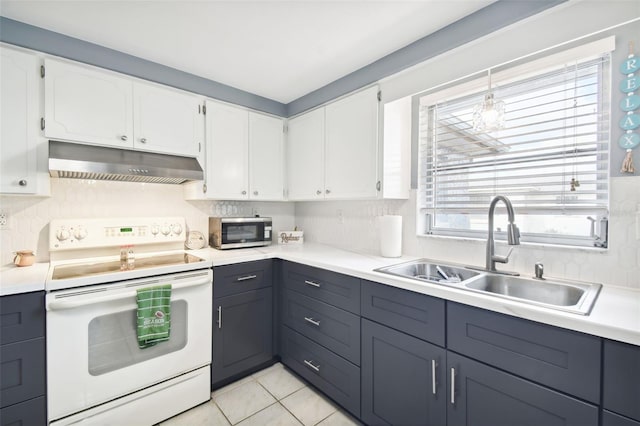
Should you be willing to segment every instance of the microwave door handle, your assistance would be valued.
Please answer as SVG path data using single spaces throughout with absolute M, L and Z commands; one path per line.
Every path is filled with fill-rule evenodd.
M 136 297 L 137 291 L 135 290 L 119 292 L 115 294 L 108 294 L 108 289 L 105 293 L 91 297 L 83 297 L 84 295 L 72 296 L 63 298 L 65 299 L 46 301 L 46 311 L 53 311 L 71 309 L 89 305 Z M 172 290 L 182 289 L 202 285 L 209 284 L 210 280 L 193 280 L 186 282 L 172 284 Z M 143 288 L 144 284 L 138 287 Z

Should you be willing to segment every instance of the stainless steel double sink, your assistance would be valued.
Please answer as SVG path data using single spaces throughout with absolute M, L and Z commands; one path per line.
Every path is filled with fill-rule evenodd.
M 376 271 L 428 283 L 443 285 L 474 292 L 518 301 L 526 304 L 530 304 L 582 315 L 589 315 L 602 286 L 597 284 L 554 279 L 531 279 L 477 271 L 466 267 L 443 264 L 426 259 L 413 261 L 376 269 Z

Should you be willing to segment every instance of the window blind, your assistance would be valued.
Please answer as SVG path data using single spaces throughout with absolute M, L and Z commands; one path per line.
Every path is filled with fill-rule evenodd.
M 483 100 L 486 90 L 459 98 L 420 107 L 420 175 L 422 191 L 419 201 L 423 212 L 433 214 L 486 214 L 491 199 L 498 194 L 507 195 L 519 214 L 608 214 L 609 139 L 609 54 L 594 60 L 573 63 L 559 69 L 493 88 L 495 98 L 505 102 L 505 128 L 489 133 L 476 133 L 473 129 L 473 107 Z M 572 192 L 571 179 L 577 182 Z

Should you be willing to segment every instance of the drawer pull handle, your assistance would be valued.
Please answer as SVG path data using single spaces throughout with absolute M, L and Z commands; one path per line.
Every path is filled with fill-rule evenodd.
M 304 359 L 304 363 L 309 367 L 317 372 L 320 372 L 320 366 L 318 366 L 314 365 L 311 361 L 305 360 Z
M 450 403 L 455 405 L 455 375 L 456 377 L 455 369 L 453 368 L 451 368 L 451 399 Z
M 320 326 L 320 321 L 317 321 L 310 317 L 304 317 L 304 320 L 318 327 Z
M 320 284 L 318 283 L 312 282 L 314 281 L 304 280 L 305 284 L 315 287 L 320 288 Z
M 248 275 L 243 277 L 239 277 L 235 280 L 238 281 L 244 281 L 254 279 L 258 277 L 255 275 Z
M 432 391 L 433 395 L 436 395 L 436 384 L 437 386 L 436 379 L 436 369 L 437 365 L 436 360 L 432 360 Z
M 218 328 L 221 329 L 222 327 L 222 308 L 220 305 L 218 308 Z

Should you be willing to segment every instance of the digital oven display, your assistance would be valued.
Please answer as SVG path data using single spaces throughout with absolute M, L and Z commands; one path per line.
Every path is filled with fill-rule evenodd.
M 133 232 L 133 228 L 129 227 L 125 228 L 120 228 L 120 232 L 123 233 L 128 233 Z

